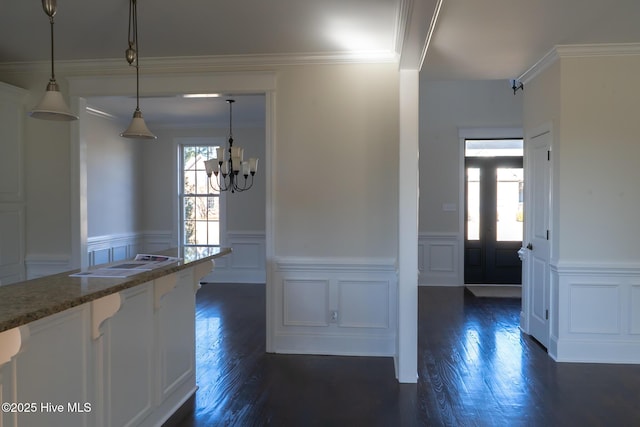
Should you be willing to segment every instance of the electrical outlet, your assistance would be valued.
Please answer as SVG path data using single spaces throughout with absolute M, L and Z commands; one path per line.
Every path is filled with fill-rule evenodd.
M 333 323 L 337 323 L 338 319 L 338 312 L 337 310 L 333 310 L 329 312 L 330 316 L 330 322 Z

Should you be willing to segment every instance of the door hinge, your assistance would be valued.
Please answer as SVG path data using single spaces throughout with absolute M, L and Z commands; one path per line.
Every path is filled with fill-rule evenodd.
M 548 150 L 547 153 L 547 160 L 550 161 L 550 150 Z
M 549 231 L 547 228 L 546 233 L 546 240 L 549 240 Z
M 549 318 L 549 311 L 547 308 L 545 311 L 545 320 L 548 320 Z

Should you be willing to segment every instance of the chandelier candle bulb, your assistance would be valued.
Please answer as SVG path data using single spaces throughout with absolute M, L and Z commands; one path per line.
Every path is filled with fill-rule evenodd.
M 239 147 L 231 147 L 231 155 L 232 159 L 239 158 L 241 157 L 242 153 L 242 149 Z
M 249 161 L 249 168 L 251 173 L 254 174 L 257 172 L 258 159 L 256 158 L 250 158 Z
M 204 163 L 205 168 L 207 176 L 210 177 L 214 171 L 214 166 L 215 160 L 209 159 L 211 160 L 205 160 Z
M 237 157 L 232 157 L 233 171 L 236 172 L 240 171 L 241 165 L 242 162 L 240 157 L 239 156 Z

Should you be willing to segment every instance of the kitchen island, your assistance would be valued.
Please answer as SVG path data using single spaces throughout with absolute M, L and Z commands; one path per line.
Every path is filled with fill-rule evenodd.
M 156 426 L 165 422 L 195 394 L 195 295 L 200 286 L 199 280 L 214 268 L 214 259 L 230 253 L 231 249 L 219 248 L 202 249 L 184 248 L 160 253 L 180 260 L 169 265 L 123 278 L 71 277 L 77 271 L 67 272 L 0 287 L 0 400 L 2 407 L 0 426 Z

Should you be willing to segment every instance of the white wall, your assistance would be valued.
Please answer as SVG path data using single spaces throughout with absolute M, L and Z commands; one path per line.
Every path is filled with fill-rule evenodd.
M 272 299 L 268 310 L 272 315 L 268 345 L 276 352 L 366 355 L 394 355 L 396 351 L 397 317 L 397 283 L 396 262 L 398 247 L 398 218 L 399 82 L 397 64 L 288 67 L 280 70 L 278 77 L 275 161 L 273 175 L 275 262 L 273 266 Z
M 460 227 L 460 215 L 465 206 L 461 204 L 462 155 L 459 134 L 460 128 L 522 128 L 522 91 L 514 95 L 506 80 L 492 81 L 435 81 L 422 78 L 420 84 L 420 148 L 419 251 L 419 255 L 420 285 L 462 285 L 464 280 L 461 250 L 463 242 L 463 231 Z
M 392 63 L 378 64 L 303 65 L 273 67 L 273 74 L 263 72 L 248 80 L 237 69 L 205 75 L 177 74 L 175 70 L 143 78 L 145 90 L 165 93 L 172 90 L 243 91 L 256 94 L 256 86 L 272 92 L 274 121 L 267 124 L 273 146 L 267 157 L 271 163 L 260 168 L 271 183 L 271 210 L 268 219 L 274 239 L 267 251 L 267 264 L 274 272 L 268 290 L 268 350 L 273 351 L 309 351 L 331 354 L 395 354 L 397 293 L 396 262 L 398 247 L 398 65 Z M 40 196 L 63 201 L 62 205 L 52 203 L 48 217 L 64 216 L 65 220 L 54 225 L 41 208 L 28 226 L 37 229 L 46 227 L 46 242 L 40 242 L 41 234 L 33 234 L 32 247 L 50 253 L 70 254 L 69 202 L 71 195 L 69 180 L 69 124 L 46 123 L 28 125 L 27 144 L 40 143 L 44 134 L 56 148 L 50 153 L 61 173 L 59 185 L 47 185 Z M 157 141 L 144 143 L 144 166 L 150 165 L 162 175 L 144 179 L 155 191 L 144 203 L 145 229 L 164 229 L 173 206 L 161 201 L 172 194 L 165 185 L 170 174 L 161 167 L 171 163 L 171 154 L 164 150 L 149 155 L 149 144 L 165 144 L 165 136 Z M 73 90 L 78 96 L 123 95 L 136 89 L 132 76 L 75 77 Z M 307 292 L 309 279 L 327 291 L 327 300 L 315 299 Z M 329 322 L 329 310 L 339 310 L 337 323 Z M 41 84 L 28 81 L 26 87 L 36 93 Z M 285 321 L 282 317 L 284 306 L 295 309 Z M 31 151 L 31 164 L 45 158 Z M 309 313 L 320 317 L 311 319 L 296 318 L 297 313 L 306 317 Z M 2 75 L 3 79 L 22 79 L 17 75 Z M 297 326 L 308 321 L 312 323 L 306 330 Z M 58 81 L 64 81 L 64 73 L 58 72 Z
M 443 211 L 443 204 L 455 204 L 459 210 L 465 208 L 458 205 L 460 189 L 460 145 L 458 133 L 460 128 L 515 128 L 522 127 L 522 92 L 514 95 L 506 80 L 484 81 L 431 81 L 426 79 L 421 81 L 420 92 L 420 115 L 421 119 L 420 136 L 420 232 L 460 232 L 458 211 Z
M 524 117 L 527 132 L 547 123 L 552 128 L 553 193 L 551 227 L 552 256 L 550 266 L 550 355 L 558 361 L 579 362 L 640 363 L 640 254 L 637 243 L 640 236 L 635 213 L 640 207 L 640 198 L 637 186 L 640 176 L 636 161 L 640 155 L 637 136 L 640 132 L 640 123 L 637 119 L 637 88 L 635 77 L 640 71 L 640 54 L 610 55 L 592 55 L 583 47 L 577 54 L 569 49 L 559 50 L 552 65 L 533 76 L 525 94 Z
M 622 57 L 600 58 L 567 58 L 562 60 L 562 134 L 558 142 L 560 216 L 558 225 L 559 237 L 559 258 L 564 262 L 574 261 L 589 262 L 637 262 L 640 258 L 640 230 L 637 226 L 637 213 L 640 209 L 640 193 L 637 186 L 640 181 L 640 169 L 637 164 L 640 157 L 638 106 L 639 86 L 636 77 L 640 71 L 640 55 Z
M 138 141 L 120 137 L 122 125 L 112 120 L 87 114 L 86 118 L 88 127 L 86 144 L 87 150 L 87 201 L 88 235 L 89 239 L 101 236 L 136 233 L 141 231 L 142 207 L 141 178 L 143 174 L 140 166 L 141 156 L 141 146 Z
M 396 257 L 397 241 L 398 88 L 398 70 L 395 64 L 368 65 L 318 66 L 289 67 L 280 71 L 278 81 L 277 114 L 277 170 L 273 171 L 277 191 L 275 195 L 276 253 L 281 256 L 332 257 Z

